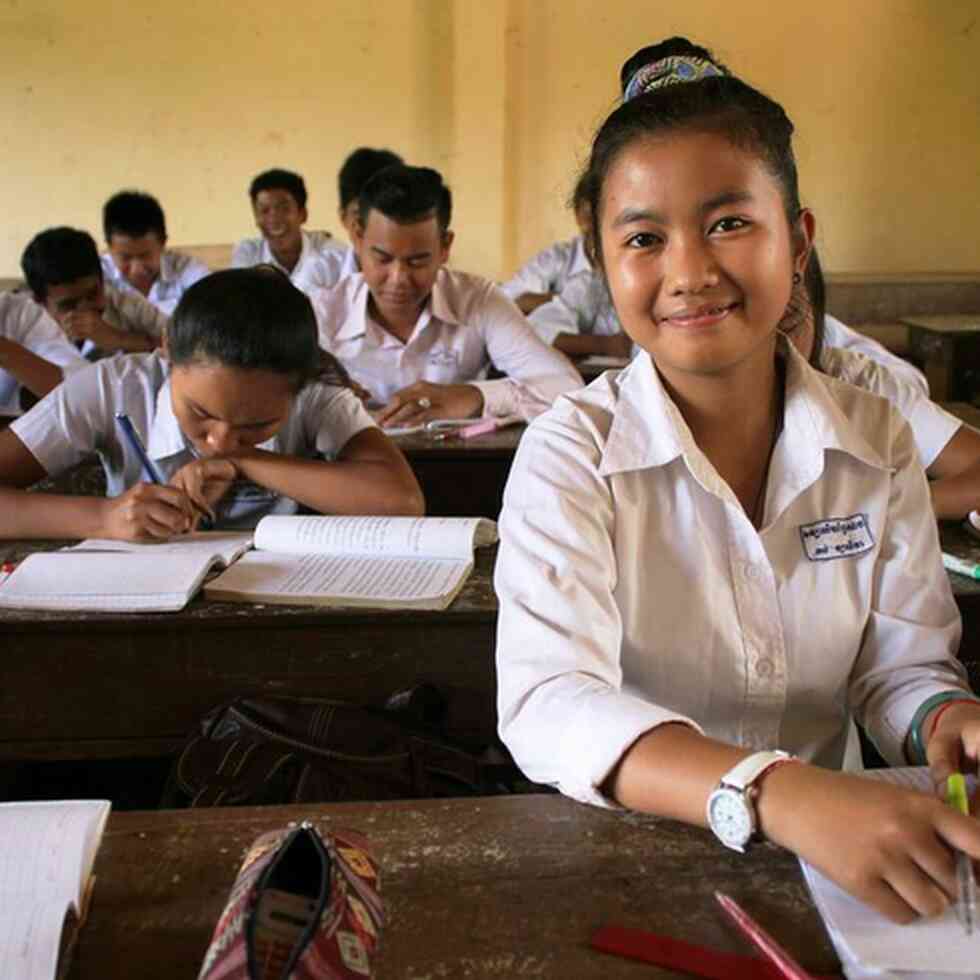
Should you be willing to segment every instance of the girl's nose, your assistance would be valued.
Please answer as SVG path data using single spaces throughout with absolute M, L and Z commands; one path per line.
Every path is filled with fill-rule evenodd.
M 682 237 L 676 235 L 666 248 L 664 257 L 665 267 L 664 275 L 666 288 L 672 293 L 698 293 L 717 285 L 719 278 L 717 264 L 711 250 L 700 236 Z

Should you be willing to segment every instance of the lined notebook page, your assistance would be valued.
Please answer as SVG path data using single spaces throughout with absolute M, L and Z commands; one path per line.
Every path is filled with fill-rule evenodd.
M 81 915 L 84 893 L 110 808 L 109 801 L 58 801 L 50 802 L 0 804 L 0 977 L 21 980 L 51 980 L 55 977 L 63 924 L 69 908 Z
M 132 554 L 162 555 L 175 554 L 218 559 L 222 565 L 229 565 L 252 546 L 252 532 L 212 531 L 200 531 L 178 536 L 162 542 L 138 542 L 109 539 L 87 539 L 62 551 L 71 552 L 108 552 Z
M 412 603 L 429 608 L 441 608 L 449 603 L 473 566 L 469 560 L 426 559 L 318 555 L 314 554 L 284 556 L 256 550 L 247 554 L 204 588 L 206 594 L 215 600 L 234 596 L 270 602 L 313 601 L 322 604 L 384 605 L 389 602 L 401 604 Z
M 0 586 L 0 607 L 84 611 L 173 611 L 181 609 L 198 588 L 211 563 L 210 558 L 199 554 L 171 553 L 167 554 L 143 553 L 138 554 L 51 552 L 30 554 Z
M 914 977 L 918 980 L 946 980 L 953 977 L 980 977 L 980 934 L 966 935 L 953 907 L 940 919 L 920 920 L 904 926 L 896 925 L 845 892 L 805 862 L 801 861 L 806 880 L 848 977 L 855 980 Z M 863 775 L 931 793 L 933 789 L 926 767 L 867 770 Z

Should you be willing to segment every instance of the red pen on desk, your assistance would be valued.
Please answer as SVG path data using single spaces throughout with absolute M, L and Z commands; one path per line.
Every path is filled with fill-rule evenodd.
M 717 890 L 714 895 L 722 908 L 740 930 L 787 980 L 813 980 L 812 975 L 802 968 L 791 955 L 730 897 Z

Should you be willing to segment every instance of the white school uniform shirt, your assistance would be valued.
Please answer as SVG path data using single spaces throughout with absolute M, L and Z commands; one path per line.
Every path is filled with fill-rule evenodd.
M 589 267 L 569 277 L 561 291 L 550 300 L 540 305 L 527 316 L 528 320 L 535 332 L 549 345 L 553 345 L 557 336 L 563 333 L 607 336 L 621 333 L 622 329 L 604 281 Z
M 404 343 L 372 320 L 368 311 L 369 287 L 361 274 L 351 275 L 329 290 L 316 291 L 311 297 L 320 332 L 320 345 L 338 357 L 355 380 L 365 387 L 376 401 L 386 404 L 394 393 L 417 381 L 445 384 L 468 383 L 482 391 L 485 416 L 518 415 L 528 420 L 548 408 L 558 395 L 582 386 L 581 378 L 566 357 L 538 339 L 519 310 L 492 282 L 477 276 L 441 268 L 410 338 Z M 508 377 L 483 381 L 491 364 Z
M 193 284 L 210 274 L 210 269 L 202 262 L 190 256 L 174 251 L 167 250 L 162 253 L 159 274 L 144 298 L 167 317 L 171 316 L 183 293 Z M 144 295 L 126 279 L 116 265 L 111 254 L 106 253 L 100 257 L 105 282 L 121 292 L 132 292 L 140 296 Z
M 887 401 L 814 372 L 793 349 L 789 349 L 783 427 L 772 457 L 762 531 L 757 532 L 738 501 L 697 445 L 645 353 L 560 402 L 531 425 L 521 441 L 505 492 L 495 582 L 499 603 L 497 660 L 499 731 L 529 779 L 552 784 L 581 801 L 609 805 L 599 787 L 637 737 L 668 721 L 684 722 L 713 738 L 757 750 L 781 747 L 822 766 L 841 766 L 852 713 L 891 764 L 903 763 L 903 743 L 916 709 L 935 692 L 966 689 L 963 668 L 955 661 L 961 622 L 944 569 L 927 488 L 908 427 Z
M 128 414 L 150 458 L 165 483 L 184 465 L 198 457 L 178 426 L 171 404 L 168 361 L 158 352 L 110 357 L 75 373 L 28 412 L 10 424 L 13 432 L 50 476 L 59 474 L 95 451 L 106 473 L 107 496 L 117 496 L 138 482 L 150 480 L 136 452 L 120 432 L 114 413 Z M 311 457 L 317 452 L 332 460 L 355 434 L 375 424 L 351 390 L 323 384 L 311 384 L 301 390 L 282 429 L 256 448 L 288 455 Z M 265 514 L 291 514 L 297 511 L 296 501 L 247 481 L 239 481 L 217 506 L 218 527 L 252 527 Z
M 821 353 L 821 367 L 827 374 L 887 399 L 910 425 L 921 465 L 927 471 L 961 426 L 962 421 L 923 394 L 920 387 L 893 372 L 890 367 L 857 351 L 824 346 Z
M 916 387 L 928 398 L 930 393 L 925 376 L 914 365 L 895 354 L 873 339 L 854 330 L 832 316 L 825 314 L 824 321 L 824 346 L 857 351 L 884 365 L 900 378 Z
M 515 300 L 524 293 L 560 293 L 570 278 L 582 272 L 591 272 L 592 267 L 586 255 L 582 235 L 569 240 L 557 242 L 541 251 L 521 267 L 512 279 L 503 284 L 501 288 L 508 297 Z
M 339 281 L 345 261 L 345 247 L 325 232 L 301 230 L 302 247 L 299 259 L 292 270 L 288 270 L 276 260 L 268 243 L 263 237 L 243 240 L 236 244 L 232 256 L 232 267 L 249 267 L 260 264 L 271 264 L 285 273 L 296 287 L 309 295 L 313 289 L 330 287 Z
M 86 365 L 86 361 L 65 335 L 56 322 L 28 294 L 12 293 L 0 293 L 0 336 L 15 342 L 39 357 L 62 368 L 64 373 Z M 15 377 L 7 371 L 0 369 L 0 415 L 13 416 L 21 414 L 20 400 L 22 387 Z

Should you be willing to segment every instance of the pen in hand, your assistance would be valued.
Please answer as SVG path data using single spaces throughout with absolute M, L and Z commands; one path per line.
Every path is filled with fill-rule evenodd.
M 956 864 L 958 893 L 956 906 L 957 915 L 967 935 L 972 935 L 976 926 L 977 914 L 977 892 L 972 860 L 966 852 L 957 849 L 956 856 Z M 965 815 L 969 815 L 969 802 L 966 787 L 965 779 L 962 773 L 954 773 L 947 778 L 946 803 Z

